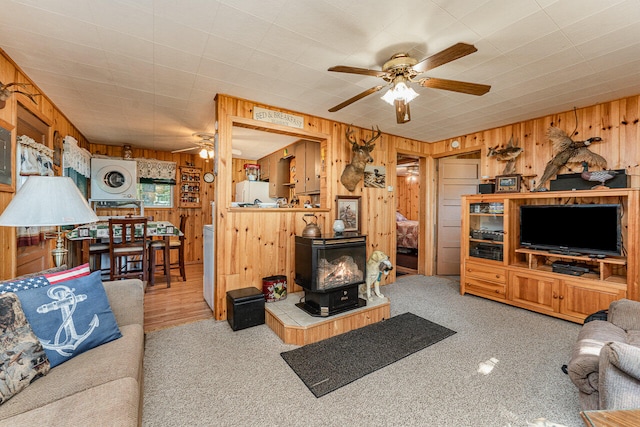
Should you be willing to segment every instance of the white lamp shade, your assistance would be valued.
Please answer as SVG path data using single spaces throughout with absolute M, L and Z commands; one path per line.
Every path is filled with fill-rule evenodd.
M 0 216 L 0 226 L 51 226 L 83 224 L 97 222 L 98 218 L 70 177 L 30 176 L 20 189 Z

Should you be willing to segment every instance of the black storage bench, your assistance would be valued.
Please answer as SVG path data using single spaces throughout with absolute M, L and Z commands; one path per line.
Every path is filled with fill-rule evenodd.
M 227 304 L 227 319 L 230 326 L 235 331 L 263 324 L 265 323 L 265 298 L 262 290 L 252 287 L 239 289 L 226 292 Z

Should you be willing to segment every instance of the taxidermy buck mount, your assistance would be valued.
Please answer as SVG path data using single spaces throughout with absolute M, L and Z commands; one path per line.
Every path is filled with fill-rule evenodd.
M 354 191 L 357 185 L 364 177 L 364 170 L 367 163 L 373 162 L 373 159 L 370 154 L 375 145 L 373 142 L 381 136 L 381 132 L 379 128 L 375 132 L 372 126 L 372 136 L 368 141 L 362 140 L 363 144 L 362 145 L 358 143 L 353 135 L 355 131 L 349 126 L 345 133 L 347 140 L 351 143 L 352 149 L 352 158 L 351 163 L 346 166 L 341 176 L 340 181 L 350 192 Z
M 18 89 L 14 90 L 9 89 L 15 86 L 25 89 L 28 86 L 32 86 L 29 84 L 15 82 L 4 84 L 0 81 L 0 109 L 3 109 L 6 105 L 6 100 L 14 93 L 18 93 L 23 94 L 36 104 L 35 96 L 39 96 L 41 94 L 32 94 Z

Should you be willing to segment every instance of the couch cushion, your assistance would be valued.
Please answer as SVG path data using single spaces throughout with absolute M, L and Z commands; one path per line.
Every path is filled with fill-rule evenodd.
M 41 344 L 27 321 L 18 298 L 13 292 L 0 295 L 0 353 L 0 405 L 28 386 L 31 382 L 48 373 L 50 365 L 44 350 Z
M 96 271 L 90 275 L 50 286 L 17 292 L 27 319 L 45 349 L 52 368 L 71 359 L 75 356 L 90 349 L 118 338 L 121 336 L 100 278 L 100 272 Z
M 29 427 L 41 425 L 52 427 L 119 426 L 117 427 L 137 426 L 139 418 L 140 390 L 137 382 L 131 378 L 121 378 L 66 397 L 30 411 L 0 421 L 0 427 Z
M 144 331 L 142 325 L 128 325 L 121 327 L 122 338 L 110 342 L 79 355 L 65 363 L 53 368 L 47 376 L 35 382 L 0 407 L 0 420 L 48 404 L 107 382 L 122 378 L 130 377 L 140 384 L 142 379 L 142 366 L 144 351 Z

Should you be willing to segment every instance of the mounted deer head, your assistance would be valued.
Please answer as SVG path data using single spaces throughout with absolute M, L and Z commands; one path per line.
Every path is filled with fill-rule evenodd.
M 26 89 L 27 86 L 32 86 L 29 84 L 15 82 L 4 84 L 0 81 L 0 109 L 4 108 L 6 104 L 6 100 L 14 93 L 19 93 L 23 94 L 33 101 L 36 104 L 35 96 L 39 96 L 41 94 L 33 94 L 20 90 L 12 90 L 9 88 L 16 86 L 21 88 Z
M 346 166 L 340 178 L 341 182 L 349 191 L 353 192 L 358 183 L 364 178 L 364 170 L 367 163 L 373 162 L 373 159 L 370 154 L 376 144 L 372 143 L 381 136 L 381 132 L 378 127 L 377 131 L 374 131 L 372 126 L 372 136 L 368 141 L 362 140 L 363 145 L 359 144 L 353 135 L 355 131 L 349 126 L 347 129 L 345 134 L 347 139 L 351 144 L 353 153 L 351 163 Z

